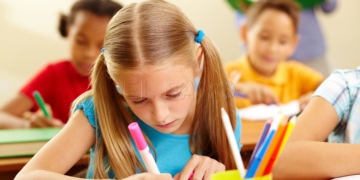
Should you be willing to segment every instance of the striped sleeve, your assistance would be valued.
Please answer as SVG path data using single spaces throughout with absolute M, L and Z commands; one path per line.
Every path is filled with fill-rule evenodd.
M 335 109 L 338 116 L 338 120 L 339 122 L 349 115 L 351 101 L 351 97 L 349 89 L 348 82 L 344 75 L 344 71 L 336 71 L 328 77 L 319 87 L 315 92 L 312 97 L 319 96 L 323 98 L 329 102 L 334 108 Z

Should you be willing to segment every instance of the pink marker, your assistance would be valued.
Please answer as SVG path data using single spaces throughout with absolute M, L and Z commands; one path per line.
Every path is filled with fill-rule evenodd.
M 137 122 L 132 122 L 128 127 L 129 130 L 136 145 L 145 164 L 147 171 L 150 173 L 156 174 L 160 174 L 160 172 L 152 155 L 145 139 L 139 126 Z
M 189 180 L 193 177 L 194 173 L 195 172 L 191 173 L 188 179 Z

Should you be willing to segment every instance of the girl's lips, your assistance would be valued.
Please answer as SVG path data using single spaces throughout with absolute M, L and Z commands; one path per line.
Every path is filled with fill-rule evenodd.
M 170 127 L 174 124 L 175 120 L 171 122 L 163 125 L 155 125 L 158 127 L 162 128 L 166 128 Z

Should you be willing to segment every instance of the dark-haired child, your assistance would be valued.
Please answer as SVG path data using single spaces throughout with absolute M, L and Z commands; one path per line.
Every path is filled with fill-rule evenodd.
M 74 3 L 68 16 L 61 15 L 58 29 L 61 35 L 68 40 L 71 54 L 69 59 L 62 60 L 48 64 L 28 81 L 21 89 L 19 94 L 6 103 L 0 109 L 0 128 L 21 128 L 62 126 L 68 120 L 71 103 L 81 94 L 90 88 L 89 74 L 97 57 L 100 53 L 104 38 L 107 25 L 113 15 L 123 6 L 113 1 L 91 0 L 79 0 Z M 47 105 L 48 109 L 52 112 L 52 122 L 41 113 L 32 95 L 34 91 L 39 91 Z

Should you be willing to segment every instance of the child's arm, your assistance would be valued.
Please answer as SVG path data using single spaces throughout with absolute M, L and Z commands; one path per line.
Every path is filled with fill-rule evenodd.
M 66 125 L 61 132 L 52 139 L 32 158 L 18 174 L 15 179 L 74 179 L 64 175 L 91 147 L 94 144 L 95 140 L 94 128 L 91 126 L 81 110 L 77 110 Z
M 301 112 L 302 111 L 303 111 L 310 101 L 311 98 L 314 92 L 315 91 L 310 91 L 312 92 L 308 92 L 308 93 L 303 95 L 298 99 Z
M 61 121 L 53 119 L 51 121 L 39 113 L 33 113 L 30 117 L 29 115 L 29 119 L 25 119 L 22 117 L 25 112 L 30 110 L 33 106 L 33 104 L 31 100 L 25 95 L 21 94 L 19 94 L 2 107 L 0 109 L 0 129 L 7 128 L 20 128 L 43 127 L 50 127 L 63 126 L 63 123 Z
M 57 135 L 51 140 L 31 159 L 17 175 L 15 180 L 23 179 L 29 180 L 32 179 L 40 180 L 57 179 L 67 180 L 65 179 L 81 179 L 64 175 L 91 147 L 95 142 L 94 128 L 89 123 L 82 110 L 77 110 L 66 125 L 58 135 Z M 143 173 L 141 174 L 136 174 L 126 178 L 123 180 L 139 180 L 137 179 L 150 180 L 156 179 L 163 180 L 172 180 L 171 174 L 157 174 Z
M 28 127 L 28 122 L 18 117 L 13 116 L 5 112 L 1 111 L 0 112 L 0 129 L 20 128 L 24 128 Z
M 328 143 L 324 142 L 328 136 L 334 129 L 338 123 L 338 116 L 333 106 L 326 100 L 321 97 L 314 97 L 304 111 L 299 117 L 288 143 L 285 147 L 279 159 L 274 168 L 273 173 L 275 179 L 326 179 L 360 173 L 360 162 L 357 157 L 360 157 L 360 145 L 354 144 L 342 144 Z

